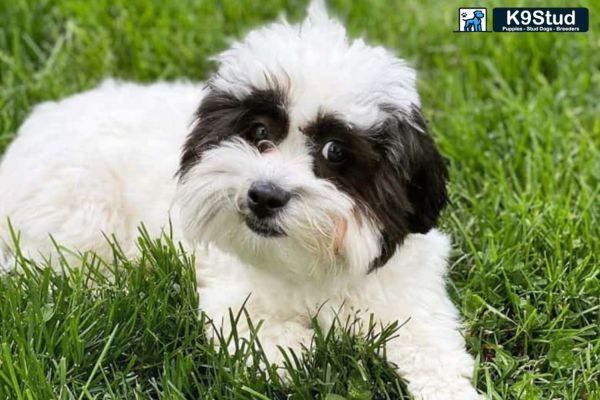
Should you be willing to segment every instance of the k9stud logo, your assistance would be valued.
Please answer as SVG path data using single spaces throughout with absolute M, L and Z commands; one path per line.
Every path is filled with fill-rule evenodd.
M 587 32 L 589 25 L 589 12 L 587 8 L 493 8 L 493 27 L 495 32 Z

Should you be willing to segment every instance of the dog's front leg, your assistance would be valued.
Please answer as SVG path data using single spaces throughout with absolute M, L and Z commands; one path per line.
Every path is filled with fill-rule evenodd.
M 396 336 L 386 344 L 386 360 L 393 365 L 401 377 L 407 381 L 410 393 L 418 400 L 474 400 L 480 398 L 471 383 L 474 365 L 474 360 L 466 350 L 464 339 L 460 331 L 461 325 L 458 312 L 446 293 L 444 280 L 421 280 L 412 287 L 408 287 L 403 291 L 395 291 L 389 292 L 385 303 L 377 301 L 369 305 L 369 309 L 386 325 L 397 321 L 400 325 Z
M 458 314 L 450 300 L 444 295 L 430 297 L 426 303 L 420 296 L 398 297 L 395 302 L 367 301 L 362 297 L 360 306 L 349 299 L 336 308 L 332 308 L 330 313 L 322 311 L 318 316 L 322 328 L 329 329 L 334 320 L 354 320 L 357 316 L 361 321 L 361 330 L 364 334 L 373 317 L 380 321 L 382 328 L 396 322 L 399 326 L 391 339 L 385 345 L 385 358 L 407 383 L 408 390 L 415 400 L 481 400 L 471 382 L 474 360 L 466 350 L 464 340 L 461 334 Z M 411 298 L 409 305 L 402 301 Z
M 410 393 L 418 400 L 472 400 L 481 399 L 470 382 L 473 369 L 473 359 L 465 350 L 458 332 L 450 332 L 442 333 L 446 328 L 431 322 L 436 318 L 432 317 L 430 321 L 420 321 L 410 320 L 399 329 L 398 336 L 387 343 L 386 350 L 387 360 L 394 365 L 400 376 L 407 381 Z
M 308 314 L 295 311 L 279 302 L 273 302 L 273 298 L 282 298 L 282 294 L 272 293 L 273 286 L 257 278 L 235 260 L 213 249 L 212 251 L 202 253 L 197 264 L 197 279 L 200 308 L 208 317 L 214 326 L 208 333 L 222 338 L 232 355 L 243 341 L 254 346 L 259 342 L 269 362 L 282 367 L 284 358 L 280 348 L 293 350 L 298 356 L 305 347 L 310 347 L 313 331 Z M 241 339 L 235 342 L 234 337 Z M 216 264 L 220 268 L 213 268 Z
M 287 352 L 292 351 L 299 357 L 305 348 L 310 348 L 313 332 L 308 316 L 304 319 L 297 318 L 287 319 L 282 319 L 274 313 L 266 312 L 260 303 L 260 296 L 250 295 L 242 305 L 234 304 L 224 307 L 219 310 L 213 309 L 206 302 L 204 311 L 212 321 L 214 328 L 213 333 L 224 339 L 230 354 L 234 354 L 242 343 L 258 348 L 263 352 L 269 364 L 274 364 L 280 367 L 284 366 L 284 357 L 282 350 Z M 248 362 L 253 363 L 250 358 Z

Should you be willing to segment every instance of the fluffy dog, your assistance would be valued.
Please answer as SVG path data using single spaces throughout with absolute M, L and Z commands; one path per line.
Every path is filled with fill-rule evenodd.
M 446 200 L 447 166 L 427 131 L 415 85 L 415 71 L 385 48 L 368 46 L 362 39 L 349 40 L 342 25 L 328 16 L 321 2 L 312 2 L 306 20 L 296 26 L 283 21 L 257 29 L 216 57 L 218 70 L 205 85 L 188 83 L 162 83 L 146 86 L 108 81 L 91 91 L 35 107 L 8 150 L 0 168 L 0 217 L 9 217 L 20 232 L 22 251 L 33 258 L 53 252 L 49 234 L 65 246 L 111 256 L 102 232 L 116 235 L 124 249 L 135 255 L 136 226 L 142 221 L 154 235 L 171 220 L 176 238 L 199 251 L 198 282 L 202 310 L 225 329 L 229 309 L 237 310 L 250 295 L 246 308 L 255 321 L 265 321 L 258 335 L 271 360 L 281 360 L 277 345 L 298 349 L 312 340 L 310 317 L 315 315 L 324 329 L 337 317 L 357 316 L 368 319 L 372 312 L 382 323 L 407 321 L 387 347 L 387 355 L 416 399 L 478 399 L 470 381 L 474 362 L 465 349 L 458 315 L 445 290 L 446 261 L 450 246 L 448 237 L 433 228 Z M 2 254 L 11 255 L 9 235 L 4 228 Z M 244 323 L 237 329 L 243 334 L 250 334 Z

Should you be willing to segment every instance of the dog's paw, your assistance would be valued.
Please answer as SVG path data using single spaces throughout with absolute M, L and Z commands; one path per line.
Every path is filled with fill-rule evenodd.
M 477 400 L 482 399 L 470 382 L 474 366 L 474 360 L 465 350 L 451 351 L 424 349 L 416 347 L 408 348 L 401 346 L 393 346 L 388 352 L 388 360 L 393 360 L 392 364 L 400 376 L 407 381 L 408 390 L 416 400 Z
M 468 380 L 458 381 L 449 384 L 441 385 L 431 384 L 418 389 L 409 384 L 408 388 L 415 400 L 484 400 L 483 396 L 477 393 Z
M 292 353 L 297 357 L 300 358 L 303 352 L 310 348 L 313 335 L 313 330 L 305 327 L 296 322 L 291 322 L 275 323 L 271 322 L 268 326 L 263 326 L 258 333 L 258 337 L 261 352 L 259 364 L 261 368 L 274 366 L 279 379 L 285 384 L 290 383 L 290 377 L 286 363 L 286 359 L 291 363 L 290 368 L 295 368 Z M 256 359 L 250 358 L 247 361 L 249 365 L 255 366 Z
M 283 368 L 285 357 L 282 350 L 289 354 L 292 352 L 299 356 L 306 349 L 310 347 L 313 336 L 313 330 L 297 322 L 288 321 L 281 323 L 273 323 L 263 327 L 259 333 L 259 338 L 262 348 L 270 363 Z

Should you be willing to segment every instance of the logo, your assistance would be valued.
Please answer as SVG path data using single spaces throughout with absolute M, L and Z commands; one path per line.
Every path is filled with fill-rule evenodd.
M 587 32 L 589 28 L 589 12 L 587 8 L 493 8 L 493 27 L 495 32 Z
M 481 7 L 477 8 L 458 8 L 458 31 L 454 32 L 487 32 L 487 8 Z

